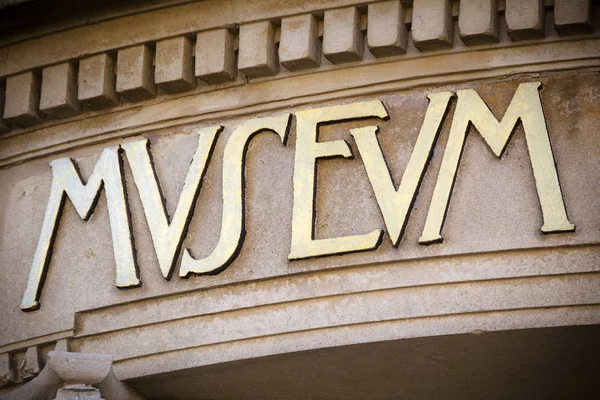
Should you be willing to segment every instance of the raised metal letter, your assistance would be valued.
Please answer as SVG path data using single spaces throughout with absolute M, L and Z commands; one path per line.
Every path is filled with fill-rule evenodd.
M 86 185 L 82 180 L 71 158 L 64 158 L 55 160 L 50 163 L 53 176 L 52 185 L 40 236 L 30 271 L 26 289 L 21 304 L 21 310 L 30 311 L 37 309 L 40 305 L 38 301 L 51 257 L 51 253 L 58 226 L 59 219 L 64 205 L 65 197 L 69 197 L 81 218 L 87 221 L 92 214 L 103 184 L 105 186 L 116 266 L 116 285 L 121 288 L 138 286 L 140 282 L 135 261 L 127 205 L 125 197 L 122 168 L 119 156 L 119 146 L 105 149 L 97 163 Z
M 174 265 L 177 259 L 186 232 L 193 213 L 193 208 L 201 188 L 201 183 L 218 134 L 222 130 L 223 126 L 212 126 L 198 131 L 198 145 L 187 174 L 177 207 L 171 220 L 169 220 L 159 184 L 151 160 L 149 150 L 149 141 L 145 139 L 123 144 L 121 147 L 125 150 L 140 197 L 162 274 L 166 279 L 170 279 Z
M 538 89 L 542 84 L 538 82 L 520 84 L 502 120 L 498 121 L 478 94 L 472 89 L 457 91 L 458 101 L 447 144 L 422 236 L 418 242 L 422 244 L 429 244 L 443 241 L 441 231 L 464 144 L 469 123 L 474 125 L 497 157 L 501 157 L 518 120 L 522 121 L 544 222 L 540 230 L 544 233 L 569 232 L 576 228 L 569 222 L 562 196 Z
M 430 158 L 450 100 L 453 95 L 451 92 L 429 93 L 430 102 L 414 148 L 398 189 L 396 190 L 376 136 L 378 128 L 371 126 L 355 129 L 350 131 L 356 142 L 387 228 L 391 240 L 394 246 L 398 245 L 404 231 L 410 210 Z
M 295 169 L 293 182 L 294 188 L 294 196 L 292 230 L 291 251 L 288 257 L 290 260 L 376 249 L 379 244 L 383 233 L 380 229 L 367 234 L 314 240 L 314 209 L 315 187 L 316 161 L 320 158 L 338 157 L 351 158 L 352 154 L 349 145 L 343 140 L 337 140 L 325 142 L 318 142 L 318 124 L 337 122 L 375 117 L 385 119 L 389 116 L 381 101 L 374 100 L 365 102 L 332 106 L 323 108 L 297 112 Z
M 233 132 L 224 149 L 223 162 L 223 212 L 221 232 L 218 244 L 211 254 L 202 260 L 195 260 L 188 249 L 183 256 L 180 272 L 181 278 L 186 278 L 193 274 L 216 274 L 226 268 L 233 260 L 241 248 L 245 232 L 244 221 L 245 206 L 244 201 L 244 169 L 245 153 L 250 140 L 255 135 L 265 130 L 274 132 L 279 135 L 284 145 L 286 144 L 291 117 L 289 113 L 281 116 L 257 118 L 248 121 L 242 124 Z

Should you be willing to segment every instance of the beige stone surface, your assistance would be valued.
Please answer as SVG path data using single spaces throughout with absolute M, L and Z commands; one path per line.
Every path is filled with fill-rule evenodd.
M 359 10 L 355 7 L 349 7 L 341 9 L 325 11 L 324 22 L 323 49 L 323 55 L 330 61 L 335 64 L 357 61 L 361 60 L 363 55 L 364 40 L 360 25 L 361 18 Z
M 318 22 L 314 15 L 308 14 L 298 16 L 285 18 L 281 22 L 281 36 L 279 46 L 279 60 L 283 66 L 292 71 L 318 67 L 321 60 L 321 45 L 318 33 Z
M 279 69 L 277 50 L 275 42 L 275 33 L 276 27 L 272 22 L 264 21 L 240 26 L 239 33 L 239 48 L 238 69 L 245 75 L 250 78 L 275 75 Z
M 543 0 L 506 0 L 505 16 L 509 35 L 513 40 L 525 40 L 530 39 L 543 38 L 545 33 L 545 13 Z
M 21 127 L 25 127 L 33 125 L 42 118 L 39 112 L 40 92 L 40 79 L 39 74 L 32 72 L 27 72 L 19 75 L 9 77 L 6 82 L 6 94 L 4 108 L 4 118 Z
M 145 44 L 119 50 L 117 58 L 117 69 L 116 92 L 131 102 L 135 102 L 151 98 L 156 95 L 156 89 L 154 79 L 154 68 L 153 64 L 154 56 L 154 49 L 149 45 Z
M 592 28 L 592 21 L 594 6 L 592 0 L 556 0 L 554 4 L 554 25 L 560 35 L 583 34 L 591 32 Z
M 97 110 L 111 107 L 118 104 L 118 96 L 116 93 L 116 58 L 114 54 L 104 53 L 82 59 L 79 64 L 78 79 L 78 100 L 90 110 Z
M 412 25 L 411 30 L 414 44 L 420 51 L 430 51 L 444 49 L 452 47 L 454 27 L 451 12 L 451 0 L 415 0 L 413 4 Z
M 216 84 L 233 80 L 237 77 L 236 62 L 236 57 L 234 47 L 234 35 L 229 29 L 217 29 L 198 33 L 196 37 L 195 60 L 195 75 L 202 80 L 210 84 Z
M 45 114 L 51 117 L 60 119 L 70 117 L 76 115 L 80 112 L 81 107 L 77 99 L 77 69 L 73 63 L 65 63 L 45 68 L 42 72 L 42 79 L 40 105 L 40 110 Z
M 370 52 L 377 57 L 386 57 L 406 53 L 408 34 L 405 22 L 405 10 L 406 6 L 398 0 L 369 4 L 368 11 L 367 41 Z
M 193 42 L 188 38 L 183 36 L 164 40 L 157 42 L 156 47 L 155 74 L 155 82 L 158 87 L 169 93 L 174 93 L 193 88 L 196 84 L 194 73 Z
M 468 45 L 478 45 L 488 43 L 498 42 L 499 38 L 499 13 L 497 0 L 468 0 L 460 2 L 460 11 L 458 20 L 458 24 L 461 40 Z

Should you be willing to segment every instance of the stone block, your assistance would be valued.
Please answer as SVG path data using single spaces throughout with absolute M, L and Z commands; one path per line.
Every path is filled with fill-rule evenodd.
M 196 77 L 209 84 L 216 84 L 234 80 L 237 75 L 235 62 L 234 35 L 227 29 L 217 29 L 198 33 L 196 40 L 195 73 Z
M 240 26 L 239 37 L 239 52 L 238 69 L 248 77 L 252 77 L 269 76 L 277 74 L 279 70 L 277 51 L 275 41 L 275 28 L 274 24 L 268 21 L 263 21 Z
M 335 64 L 362 60 L 363 50 L 363 37 L 360 26 L 361 18 L 359 11 L 356 7 L 348 7 L 344 8 L 326 11 L 324 17 L 324 28 L 323 51 L 324 56 L 330 61 Z
M 7 120 L 3 118 L 5 104 L 6 84 L 5 82 L 0 82 L 0 133 L 2 133 L 6 132 L 10 130 L 10 124 Z
M 74 63 L 70 62 L 44 68 L 42 74 L 40 109 L 43 113 L 51 117 L 59 119 L 70 117 L 78 114 L 81 110 L 81 106 L 77 99 L 77 71 Z
M 412 33 L 414 44 L 420 51 L 429 51 L 452 48 L 453 43 L 453 22 L 451 12 L 451 4 L 450 0 L 414 0 L 413 6 L 412 25 Z
M 42 118 L 39 112 L 40 90 L 40 78 L 38 74 L 31 71 L 9 77 L 6 82 L 6 92 L 4 112 L 4 118 L 18 126 L 23 127 L 29 127 Z
M 593 0 L 555 0 L 554 5 L 554 24 L 559 35 L 567 35 L 592 33 Z
M 282 65 L 292 71 L 318 67 L 320 65 L 321 49 L 318 33 L 318 22 L 314 16 L 310 14 L 303 15 L 285 18 L 281 20 L 281 35 L 279 49 L 279 58 Z
M 118 105 L 118 96 L 115 89 L 115 83 L 116 79 L 115 70 L 115 58 L 114 54 L 104 53 L 82 59 L 79 64 L 78 79 L 78 100 L 87 108 L 91 110 L 100 110 Z
M 498 42 L 499 38 L 499 23 L 498 0 L 461 0 L 458 21 L 459 31 L 461 39 L 464 43 L 470 46 Z
M 174 93 L 194 88 L 196 84 L 196 80 L 194 75 L 193 56 L 193 44 L 191 40 L 184 36 L 158 41 L 156 48 L 155 84 L 168 93 Z
M 156 89 L 154 81 L 153 64 L 153 50 L 148 44 L 143 44 L 122 49 L 118 51 L 117 66 L 117 78 L 116 89 L 118 93 L 131 102 L 135 102 L 145 100 L 156 96 Z
M 505 16 L 509 35 L 512 40 L 522 40 L 542 38 L 544 37 L 545 12 L 544 7 L 544 0 L 506 0 Z
M 368 18 L 367 41 L 370 52 L 377 57 L 386 57 L 406 53 L 408 33 L 405 22 L 405 6 L 398 0 L 368 4 Z

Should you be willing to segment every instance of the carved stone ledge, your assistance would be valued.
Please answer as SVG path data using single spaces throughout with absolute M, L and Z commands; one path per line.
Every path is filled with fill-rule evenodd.
M 331 64 L 320 65 L 322 56 L 333 64 L 375 62 L 378 57 L 402 56 L 408 51 L 410 58 L 431 51 L 463 51 L 472 46 L 515 46 L 518 41 L 535 39 L 546 41 L 548 35 L 558 40 L 560 35 L 593 34 L 594 3 L 590 0 L 577 0 L 572 7 L 565 6 L 566 0 L 556 1 L 553 8 L 541 0 L 508 0 L 504 3 L 496 0 L 469 0 L 457 7 L 458 2 L 450 0 L 386 1 L 360 6 L 349 0 L 319 9 L 303 7 L 302 13 L 287 18 L 285 10 L 260 21 L 240 17 L 228 24 L 212 25 L 183 32 L 170 32 L 168 37 L 149 37 L 142 43 L 133 38 L 123 46 L 100 49 L 87 49 L 75 59 L 61 60 L 62 65 L 44 66 L 52 60 L 40 59 L 38 68 L 32 69 L 25 62 L 0 73 L 7 78 L 0 82 L 0 132 L 7 132 L 13 125 L 29 130 L 32 125 L 48 125 L 43 114 L 56 118 L 63 118 L 80 112 L 80 102 L 85 112 L 119 106 L 118 94 L 132 102 L 153 99 L 158 94 L 195 90 L 196 78 L 208 85 L 224 85 L 218 89 L 235 85 L 238 70 L 251 80 L 285 74 L 279 64 L 291 71 L 323 68 L 332 69 Z M 48 38 L 48 48 L 61 45 L 47 37 L 42 37 L 29 45 L 40 45 Z M 557 33 L 545 28 L 544 19 L 552 18 Z M 60 34 L 70 39 L 78 35 L 75 29 Z M 503 11 L 506 25 L 499 23 Z M 239 24 L 239 31 L 230 24 Z M 9 48 L 0 48 L 0 55 Z M 41 66 L 45 74 L 39 76 Z M 459 34 L 454 35 L 455 24 Z M 163 91 L 157 94 L 157 85 Z M 365 41 L 369 50 L 363 49 Z

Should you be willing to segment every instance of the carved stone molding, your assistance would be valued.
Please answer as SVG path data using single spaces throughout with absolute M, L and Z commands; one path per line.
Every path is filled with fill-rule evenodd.
M 0 122 L 0 131 L 30 129 L 79 114 L 152 99 L 162 95 L 185 91 L 205 91 L 214 85 L 218 89 L 244 84 L 247 79 L 270 79 L 274 76 L 346 65 L 347 63 L 382 62 L 391 56 L 397 58 L 421 56 L 431 51 L 463 51 L 474 46 L 491 48 L 525 40 L 562 40 L 573 35 L 593 35 L 593 4 L 591 0 L 581 0 L 577 7 L 566 6 L 565 2 L 521 1 L 473 0 L 459 3 L 448 0 L 430 0 L 374 2 L 367 7 L 349 0 L 339 0 L 316 4 L 309 2 L 295 8 L 268 7 L 269 1 L 262 2 L 262 7 L 242 14 L 245 6 L 233 0 L 227 6 L 241 13 L 216 13 L 212 1 L 178 5 L 168 8 L 110 20 L 87 27 L 76 28 L 0 47 L 0 93 Z M 117 31 L 133 24 L 141 27 L 128 35 L 112 35 L 104 41 L 106 30 Z M 191 15 L 201 12 L 208 18 L 186 25 L 180 14 L 184 11 Z M 160 29 L 149 29 L 148 20 L 154 27 L 159 19 Z M 97 35 L 102 35 L 103 41 L 93 41 Z M 67 41 L 70 48 L 62 48 Z

